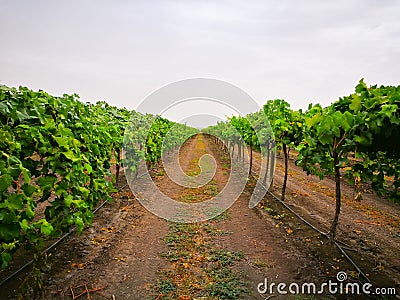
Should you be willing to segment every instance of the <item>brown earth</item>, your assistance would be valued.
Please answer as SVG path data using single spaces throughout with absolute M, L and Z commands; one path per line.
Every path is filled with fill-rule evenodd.
M 338 271 L 345 271 L 352 282 L 363 282 L 351 265 L 331 243 L 303 223 L 270 196 L 266 196 L 261 204 L 252 210 L 247 207 L 255 182 L 250 180 L 242 194 L 229 210 L 213 220 L 181 228 L 148 212 L 138 201 L 121 179 L 120 186 L 124 188 L 114 196 L 114 200 L 102 208 L 95 216 L 92 226 L 79 235 L 74 233 L 61 244 L 51 251 L 44 277 L 46 299 L 80 299 L 224 299 L 268 299 L 269 294 L 261 296 L 257 291 L 257 285 L 267 278 L 269 282 L 299 283 L 308 282 L 322 283 L 334 279 Z M 351 201 L 352 188 L 344 183 L 344 202 L 338 230 L 338 238 L 352 248 L 348 252 L 377 286 L 397 287 L 399 292 L 399 269 L 400 223 L 399 206 L 371 193 L 365 194 L 361 202 Z M 315 177 L 308 176 L 290 161 L 287 195 L 287 203 L 313 224 L 325 232 L 333 215 L 334 203 L 333 197 L 334 183 L 329 177 L 322 181 Z M 230 163 L 218 147 L 209 138 L 201 136 L 205 146 L 202 151 L 197 151 L 201 142 L 198 135 L 188 141 L 181 149 L 179 156 L 183 170 L 187 172 L 196 172 L 196 161 L 202 153 L 211 153 L 216 159 L 218 168 L 213 180 L 213 185 L 194 189 L 183 188 L 173 182 L 158 168 L 152 171 L 154 182 L 163 192 L 173 198 L 182 201 L 206 200 L 225 186 L 229 173 L 227 167 Z M 236 296 L 210 296 L 208 288 L 217 286 L 214 274 L 221 266 L 225 266 L 230 278 L 245 288 Z M 17 287 L 27 273 L 23 272 L 0 287 L 1 299 L 16 299 Z M 283 175 L 282 159 L 278 158 L 273 190 L 278 194 Z M 307 297 L 283 295 L 273 299 L 330 299 L 336 297 L 330 296 Z M 180 241 L 186 256 L 169 240 L 188 235 L 188 241 Z M 238 254 L 232 262 L 227 263 L 215 259 L 214 253 L 220 253 L 222 260 Z M 341 295 L 336 299 L 365 299 L 365 296 L 353 297 Z M 175 286 L 178 290 L 172 291 L 164 286 L 166 282 Z M 233 290 L 237 287 L 228 284 L 217 287 Z M 17 261 L 23 261 L 23 252 Z M 11 270 L 2 271 L 1 277 Z M 255 165 L 259 164 L 256 153 Z

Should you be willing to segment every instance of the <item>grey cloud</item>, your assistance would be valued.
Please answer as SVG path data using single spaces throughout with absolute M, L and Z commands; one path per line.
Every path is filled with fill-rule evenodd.
M 266 1 L 101 1 L 3 1 L 0 22 L 0 37 L 3 42 L 0 51 L 0 83 L 11 85 L 26 85 L 35 89 L 41 88 L 56 94 L 78 92 L 84 101 L 104 99 L 115 105 L 135 108 L 143 98 L 157 88 L 170 82 L 190 77 L 212 77 L 228 81 L 244 89 L 261 103 L 270 98 L 283 98 L 289 101 L 294 108 L 304 107 L 311 101 L 327 105 L 341 96 L 350 94 L 358 80 L 363 76 L 369 84 L 399 84 L 400 32 L 400 1 L 353 0 L 323 1 Z

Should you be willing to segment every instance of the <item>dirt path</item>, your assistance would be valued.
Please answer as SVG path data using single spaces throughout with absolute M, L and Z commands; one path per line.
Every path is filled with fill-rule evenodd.
M 205 222 L 194 224 L 171 223 L 152 214 L 143 207 L 127 187 L 114 197 L 114 201 L 104 207 L 95 217 L 92 226 L 79 235 L 74 234 L 53 251 L 48 260 L 49 267 L 44 278 L 47 299 L 72 299 L 72 292 L 79 299 L 102 299 L 249 299 L 262 299 L 256 287 L 267 278 L 277 283 L 306 282 L 322 283 L 334 278 L 339 270 L 344 270 L 351 275 L 351 267 L 335 248 L 268 197 L 258 208 L 249 209 L 248 204 L 255 181 L 250 180 L 245 189 L 233 206 L 216 218 Z M 209 153 L 216 159 L 217 169 L 213 179 L 206 185 L 198 188 L 184 188 L 171 181 L 161 167 L 152 171 L 152 178 L 159 189 L 173 199 L 188 203 L 202 201 L 212 198 L 222 190 L 228 181 L 230 165 L 229 157 L 225 154 L 206 136 L 198 135 L 186 142 L 179 153 L 180 164 L 187 174 L 194 176 L 200 172 L 197 162 L 204 153 Z M 308 189 L 307 183 L 293 173 L 289 181 L 289 203 L 294 206 L 307 207 L 310 215 L 316 216 L 317 224 L 323 226 L 328 222 L 331 203 L 327 201 L 315 201 L 321 198 L 321 194 L 309 198 L 306 194 L 317 193 Z M 16 283 L 22 279 L 24 274 L 1 288 L 1 298 L 15 299 L 17 293 L 15 289 Z M 304 297 L 281 295 L 273 299 L 316 299 Z M 278 164 L 275 184 L 279 185 L 282 175 Z M 310 184 L 322 184 L 317 180 L 311 179 Z M 322 188 L 318 193 L 325 194 L 326 189 Z M 342 232 L 346 230 L 346 223 L 342 224 Z M 344 218 L 351 213 L 345 209 Z M 359 232 L 357 236 L 356 243 L 361 240 Z M 379 271 L 385 274 L 386 267 Z M 353 274 L 355 282 L 358 274 Z M 397 256 L 392 255 L 393 262 Z M 332 299 L 326 296 L 322 299 Z

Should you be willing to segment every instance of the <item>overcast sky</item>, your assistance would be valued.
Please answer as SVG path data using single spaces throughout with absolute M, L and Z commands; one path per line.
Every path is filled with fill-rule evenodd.
M 83 101 L 105 100 L 114 105 L 135 109 L 148 94 L 170 82 L 193 77 L 209 77 L 227 81 L 245 90 L 261 104 L 270 99 L 282 98 L 288 101 L 293 108 L 305 108 L 309 102 L 319 102 L 326 106 L 340 97 L 352 93 L 359 79 L 364 77 L 368 84 L 400 85 L 400 1 L 357 0 L 313 1 L 129 1 L 0 1 L 0 83 L 12 86 L 24 85 L 36 90 L 43 89 L 53 94 L 78 93 Z

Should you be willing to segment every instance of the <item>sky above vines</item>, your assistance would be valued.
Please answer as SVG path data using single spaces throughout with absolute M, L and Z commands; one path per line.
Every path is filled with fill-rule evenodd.
M 359 79 L 364 78 L 367 84 L 400 85 L 400 1 L 344 0 L 330 1 L 124 1 L 0 1 L 1 10 L 0 27 L 0 83 L 12 86 L 24 85 L 36 90 L 43 89 L 53 94 L 78 93 L 83 101 L 105 100 L 114 105 L 135 109 L 148 94 L 167 83 L 191 77 L 208 77 L 225 80 L 245 90 L 261 105 L 269 99 L 285 99 L 294 108 L 306 108 L 309 102 L 319 102 L 326 106 L 340 97 L 352 93 Z

